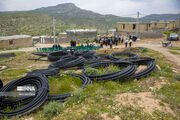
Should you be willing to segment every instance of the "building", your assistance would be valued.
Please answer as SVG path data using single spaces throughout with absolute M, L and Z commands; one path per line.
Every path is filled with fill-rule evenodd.
M 8 48 L 23 47 L 31 47 L 33 45 L 32 42 L 32 37 L 28 35 L 14 35 L 12 36 L 6 36 L 0 37 L 0 48 Z
M 86 39 L 95 38 L 97 35 L 97 30 L 95 29 L 76 29 L 72 30 L 68 30 L 66 31 L 67 35 L 67 39 L 78 40 L 82 39 Z
M 177 23 L 177 21 L 161 21 L 157 22 L 143 23 L 136 24 L 138 23 L 136 22 L 118 22 L 117 25 L 117 33 L 120 34 L 125 34 L 125 35 L 129 34 L 136 35 L 137 32 L 138 36 L 138 37 L 143 38 L 159 38 L 163 36 L 163 31 L 166 30 L 172 30 L 178 28 Z
M 67 38 L 67 33 L 65 32 L 61 33 L 60 32 L 58 37 L 61 38 Z

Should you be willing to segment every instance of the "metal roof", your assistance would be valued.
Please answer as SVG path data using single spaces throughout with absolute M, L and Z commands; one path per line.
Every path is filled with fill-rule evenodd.
M 12 36 L 6 36 L 0 37 L 0 40 L 7 40 L 14 39 L 27 38 L 32 36 L 28 35 L 14 35 Z

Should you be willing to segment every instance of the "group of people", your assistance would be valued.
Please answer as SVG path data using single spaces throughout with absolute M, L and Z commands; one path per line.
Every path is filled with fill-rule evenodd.
M 52 48 L 56 48 L 61 47 L 59 43 L 55 44 L 53 44 Z
M 128 36 L 120 35 L 121 36 L 118 35 L 116 36 L 110 36 L 112 37 L 107 36 L 99 37 L 100 38 L 95 38 L 96 43 L 99 43 L 101 48 L 103 48 L 103 44 L 104 45 L 108 46 L 109 45 L 111 49 L 113 45 L 117 45 L 116 46 L 119 44 L 123 44 L 125 40 L 125 46 L 127 49 L 128 43 L 130 48 L 132 45 L 132 41 L 136 41 L 137 37 L 129 35 Z
M 94 40 L 91 44 L 89 40 L 86 41 L 86 44 L 78 42 L 75 40 L 71 40 L 70 43 L 71 47 L 81 46 L 82 47 L 87 46 L 91 46 L 92 47 L 96 45 L 96 44 Z
M 125 42 L 125 48 L 129 47 L 128 46 L 128 43 L 130 48 L 132 45 L 133 40 L 135 42 L 137 39 L 137 37 L 129 35 L 125 36 L 126 35 L 117 35 L 115 36 L 104 36 L 96 37 L 93 42 L 91 42 L 88 40 L 84 43 L 86 44 L 75 41 L 77 40 L 72 40 L 70 41 L 70 45 L 71 47 L 82 46 L 82 47 L 87 46 L 95 46 L 97 42 L 98 43 L 99 43 L 101 48 L 103 48 L 104 45 L 109 46 L 110 46 L 111 49 L 113 45 L 124 44 Z M 52 47 L 54 48 L 58 47 L 62 47 L 58 44 L 54 44 Z

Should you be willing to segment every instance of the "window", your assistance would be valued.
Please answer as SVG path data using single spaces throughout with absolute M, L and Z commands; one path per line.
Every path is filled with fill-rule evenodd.
M 136 29 L 136 24 L 133 24 L 133 30 Z
M 157 26 L 157 23 L 153 24 L 156 26 Z
M 149 24 L 149 27 L 151 27 L 151 24 Z
M 125 24 L 123 24 L 123 29 L 125 29 Z
M 9 40 L 9 45 L 13 45 L 13 40 Z

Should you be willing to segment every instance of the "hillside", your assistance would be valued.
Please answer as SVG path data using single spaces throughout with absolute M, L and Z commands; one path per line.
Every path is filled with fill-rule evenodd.
M 0 13 L 0 31 L 0 35 L 7 35 L 22 34 L 26 34 L 35 36 L 36 35 L 51 35 L 52 33 L 52 16 L 46 14 L 33 12 L 12 12 L 8 13 Z M 56 32 L 58 33 L 63 31 L 67 29 L 75 28 L 79 28 L 78 27 L 77 25 L 65 23 L 59 20 L 56 20 Z
M 153 21 L 166 20 L 179 20 L 180 19 L 180 15 L 178 14 L 150 14 L 152 15 L 148 15 L 140 19 L 142 20 L 149 21 Z
M 115 27 L 117 22 L 120 21 L 135 21 L 135 19 L 134 18 L 118 17 L 120 16 L 110 15 L 103 15 L 87 10 L 82 9 L 71 3 L 67 3 L 63 4 L 60 4 L 56 6 L 45 7 L 34 10 L 33 11 L 37 12 L 44 13 L 52 15 L 61 20 L 68 23 L 80 25 L 85 26 L 93 27 L 101 29 L 106 29 L 113 28 Z

